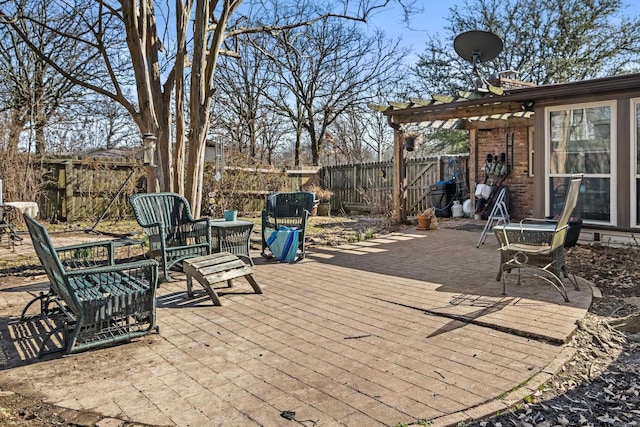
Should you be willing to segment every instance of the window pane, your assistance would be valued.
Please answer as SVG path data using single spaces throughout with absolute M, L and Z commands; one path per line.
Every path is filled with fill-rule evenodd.
M 550 174 L 569 174 L 573 173 L 600 174 L 609 174 L 611 170 L 611 106 L 606 106 L 557 111 L 550 112 L 551 151 L 550 168 Z
M 640 179 L 637 179 L 636 182 L 636 224 L 640 226 Z
M 636 174 L 640 175 L 640 104 L 636 104 Z
M 561 178 L 557 177 L 555 178 L 551 178 L 550 195 L 551 206 L 550 215 L 553 216 L 560 216 L 564 206 L 564 202 L 567 194 L 568 186 L 571 178 Z M 576 216 L 575 212 L 573 216 Z M 578 208 L 575 209 L 578 211 Z
M 610 179 L 606 178 L 588 178 L 583 178 L 576 208 L 572 216 L 586 220 L 607 221 L 611 221 L 610 208 Z M 550 193 L 551 207 L 550 215 L 559 215 L 563 209 L 570 178 L 564 177 L 551 178 L 551 189 Z

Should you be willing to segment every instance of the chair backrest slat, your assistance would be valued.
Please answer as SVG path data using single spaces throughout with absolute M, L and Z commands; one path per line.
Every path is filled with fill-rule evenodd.
M 267 198 L 266 211 L 269 216 L 275 218 L 301 218 L 305 213 L 309 214 L 313 208 L 315 196 L 314 193 L 308 192 L 281 192 L 272 194 Z
M 77 297 L 68 291 L 66 284 L 67 276 L 64 268 L 45 228 L 26 213 L 23 214 L 33 245 L 38 257 L 46 272 L 52 289 L 59 296 L 70 306 L 72 312 L 79 313 Z
M 566 234 L 568 230 L 568 224 L 577 204 L 582 180 L 582 175 L 573 175 L 571 179 L 570 185 L 565 199 L 565 203 L 561 214 L 556 225 L 555 231 L 551 246 L 554 249 L 564 245 Z
M 160 224 L 166 227 L 178 226 L 190 222 L 194 220 L 188 203 L 183 196 L 175 193 L 138 193 L 131 196 L 130 200 L 134 213 L 139 224 L 144 227 L 154 224 Z

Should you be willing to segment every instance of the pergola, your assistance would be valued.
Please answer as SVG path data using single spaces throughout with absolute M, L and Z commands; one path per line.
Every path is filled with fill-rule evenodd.
M 482 128 L 517 126 L 527 125 L 531 123 L 533 114 L 529 98 L 523 94 L 515 96 L 511 93 L 499 96 L 495 95 L 488 92 L 461 92 L 458 98 L 443 96 L 433 96 L 431 100 L 412 99 L 408 102 L 389 102 L 388 106 L 369 105 L 372 108 L 381 111 L 387 118 L 389 124 L 394 130 L 394 143 L 393 208 L 394 221 L 398 223 L 407 220 L 407 204 L 406 191 L 407 181 L 405 173 L 406 153 L 404 145 L 404 138 L 405 128 L 409 125 L 427 128 L 446 129 L 465 129 L 470 131 L 470 146 L 474 147 L 475 135 L 475 129 Z
M 398 223 L 406 220 L 407 216 L 405 163 L 404 134 L 407 125 L 448 129 L 469 129 L 471 163 L 469 176 L 474 176 L 476 172 L 474 152 L 477 148 L 476 131 L 480 129 L 487 129 L 524 126 L 533 126 L 537 129 L 544 129 L 544 114 L 535 115 L 536 111 L 541 111 L 545 106 L 578 96 L 596 99 L 604 93 L 624 92 L 632 88 L 640 88 L 640 74 L 630 74 L 591 80 L 549 85 L 536 86 L 501 76 L 498 84 L 503 90 L 500 96 L 487 90 L 461 91 L 458 97 L 442 96 L 437 95 L 428 100 L 424 99 L 411 99 L 407 102 L 390 102 L 386 105 L 369 104 L 370 108 L 382 112 L 387 118 L 389 124 L 394 130 L 393 217 Z M 534 146 L 539 147 L 536 153 L 543 153 L 544 139 L 540 132 L 536 132 Z M 536 173 L 535 178 L 535 186 L 543 186 L 543 173 Z M 538 167 L 542 167 L 542 162 L 537 162 Z

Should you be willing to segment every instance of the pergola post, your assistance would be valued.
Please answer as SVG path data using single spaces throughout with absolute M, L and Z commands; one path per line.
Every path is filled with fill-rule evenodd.
M 468 165 L 468 182 L 470 194 L 471 206 L 471 212 L 476 212 L 476 200 L 474 196 L 475 194 L 476 180 L 478 176 L 478 150 L 477 129 L 473 128 L 469 130 L 469 139 L 470 155 Z
M 399 126 L 391 124 L 394 130 L 393 183 L 393 219 L 398 225 L 406 219 L 406 189 L 407 185 L 406 178 L 406 155 L 404 147 L 404 133 Z

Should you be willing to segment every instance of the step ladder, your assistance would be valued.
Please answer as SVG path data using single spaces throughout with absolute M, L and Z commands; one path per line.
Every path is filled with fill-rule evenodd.
M 495 225 L 506 224 L 510 222 L 510 219 L 505 200 L 507 188 L 503 187 L 499 192 L 490 214 L 488 218 L 480 238 L 476 246 L 478 248 L 485 243 L 487 234 Z

